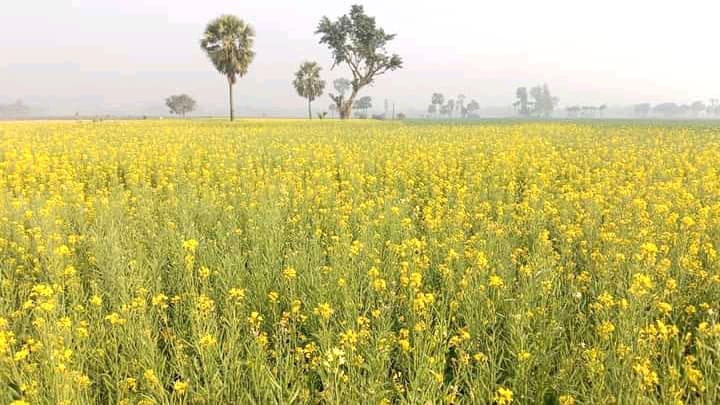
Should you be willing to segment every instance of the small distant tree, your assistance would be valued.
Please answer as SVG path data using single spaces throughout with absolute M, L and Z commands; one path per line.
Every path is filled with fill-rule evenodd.
M 568 118 L 577 118 L 581 110 L 580 106 L 574 105 L 576 106 L 570 106 L 566 108 L 566 110 Z
M 445 99 L 442 93 L 433 93 L 431 100 L 432 104 L 435 105 L 435 109 L 436 113 L 441 113 L 441 107 L 444 103 Z
M 520 116 L 530 116 L 530 106 L 527 88 L 525 87 L 519 87 L 516 91 L 516 101 L 513 105 Z
M 238 76 L 243 77 L 248 71 L 248 67 L 253 60 L 255 54 L 252 48 L 254 43 L 255 31 L 250 25 L 233 15 L 222 15 L 208 24 L 200 44 L 219 73 L 225 76 L 228 81 L 229 91 L 230 121 L 234 120 L 233 86 L 236 82 Z
M 365 118 L 367 117 L 367 112 L 371 107 L 372 109 L 372 101 L 371 97 L 367 96 L 365 96 L 356 100 L 353 105 L 353 109 L 362 111 L 362 117 Z
M 350 95 L 339 103 L 338 110 L 342 119 L 349 118 L 356 96 L 363 87 L 373 84 L 377 77 L 398 69 L 402 67 L 402 58 L 396 54 L 389 54 L 386 50 L 386 45 L 395 38 L 396 34 L 388 34 L 376 24 L 375 18 L 365 14 L 363 6 L 352 5 L 349 15 L 340 16 L 336 21 L 331 21 L 327 16 L 322 18 L 315 33 L 321 35 L 320 44 L 326 44 L 333 54 L 333 68 L 341 64 L 347 65 L 353 76 Z
M 449 116 L 450 114 L 450 110 L 448 105 L 446 104 L 444 104 L 440 106 L 440 115 L 443 116 Z
M 541 86 L 535 86 L 529 89 L 529 94 L 532 99 L 532 104 L 533 108 L 531 110 L 531 114 L 541 115 L 543 110 L 543 95 Z
M 351 87 L 351 81 L 345 78 L 338 78 L 333 81 L 333 86 L 337 93 L 330 93 L 329 96 L 335 105 L 335 110 L 340 111 L 345 101 L 346 92 L 347 93 Z
M 18 99 L 13 104 L 0 105 L 0 116 L 8 117 L 13 118 L 17 118 L 25 116 L 30 113 L 31 109 L 24 104 L 22 100 Z
M 308 100 L 308 115 L 309 119 L 312 119 L 312 110 L 311 105 L 314 100 L 322 95 L 326 84 L 326 82 L 320 78 L 321 67 L 315 62 L 308 62 L 303 63 L 295 74 L 293 85 L 300 96 Z
M 600 117 L 603 117 L 605 112 L 607 109 L 607 105 L 603 104 L 598 107 L 598 113 Z
M 642 104 L 637 104 L 633 106 L 633 113 L 635 117 L 642 118 L 646 118 L 649 114 L 651 110 L 651 104 L 647 103 L 640 103 Z
M 430 116 L 433 117 L 437 114 L 437 105 L 435 104 L 430 104 L 427 111 Z
M 446 103 L 449 117 L 452 118 L 454 112 L 456 107 L 456 103 L 454 99 L 448 99 Z
M 406 119 L 406 115 L 405 114 L 401 112 L 402 113 L 398 113 L 396 117 L 398 120 L 402 120 Z
M 671 102 L 668 102 L 657 105 L 653 108 L 653 112 L 663 116 L 663 117 L 668 118 L 679 116 L 683 113 L 683 108 L 675 103 Z
M 335 103 L 331 103 L 328 107 L 329 110 L 331 114 L 331 117 L 334 118 L 337 110 L 337 106 Z
M 695 101 L 690 105 L 690 109 L 695 117 L 699 116 L 702 112 L 706 111 L 706 106 L 704 102 L 702 101 Z
M 587 118 L 595 118 L 597 110 L 598 109 L 594 106 L 582 106 L 581 109 L 581 116 Z
M 716 98 L 710 98 L 709 100 L 709 104 L 707 107 L 707 113 L 709 114 L 716 115 L 720 115 L 720 100 Z
M 167 98 L 165 101 L 166 106 L 169 108 L 171 114 L 175 114 L 183 117 L 187 114 L 195 110 L 196 106 L 196 101 L 186 94 L 182 94 L 178 95 L 173 95 Z
M 559 100 L 551 96 L 548 85 L 544 84 L 543 86 L 539 86 L 533 87 L 530 91 L 530 96 L 534 99 L 532 112 L 538 116 L 549 117 L 552 113 Z
M 475 100 L 471 100 L 468 104 L 466 109 L 467 115 L 468 116 L 472 117 L 476 117 L 480 107 L 479 103 Z
M 458 110 L 460 113 L 461 118 L 465 118 L 466 114 L 465 106 L 464 102 L 466 98 L 466 96 L 462 94 L 461 94 L 457 96 L 457 106 Z

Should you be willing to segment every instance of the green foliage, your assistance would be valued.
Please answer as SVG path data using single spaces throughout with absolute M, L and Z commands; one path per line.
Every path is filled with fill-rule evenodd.
M 333 81 L 333 86 L 337 92 L 338 97 L 339 96 L 344 97 L 347 91 L 351 88 L 352 82 L 349 80 L 345 78 L 339 78 Z
M 208 24 L 201 42 L 201 47 L 206 53 L 217 70 L 228 78 L 231 84 L 235 83 L 238 76 L 242 77 L 248 72 L 248 68 L 256 55 L 252 49 L 254 43 L 255 31 L 250 25 L 233 15 L 222 15 Z
M 321 67 L 315 62 L 308 61 L 303 63 L 295 74 L 295 78 L 293 81 L 293 85 L 300 96 L 308 100 L 308 113 L 310 120 L 312 117 L 311 104 L 316 98 L 322 96 L 326 83 L 320 76 Z
M 636 117 L 643 118 L 647 117 L 651 110 L 651 104 L 647 103 L 640 103 L 642 104 L 637 104 L 633 106 L 633 112 Z
M 315 62 L 304 62 L 295 74 L 295 78 L 293 81 L 293 85 L 300 96 L 309 100 L 309 101 L 313 101 L 318 97 L 320 97 L 323 93 L 326 83 L 320 76 L 320 71 L 323 69 Z
M 431 103 L 439 107 L 440 106 L 443 104 L 444 104 L 444 95 L 440 93 L 433 93 L 431 100 L 432 100 Z
M 348 99 L 335 99 L 339 105 L 342 118 L 347 118 L 355 97 L 362 87 L 372 84 L 377 77 L 402 67 L 402 60 L 400 56 L 388 53 L 385 48 L 388 42 L 395 38 L 395 34 L 388 34 L 376 24 L 375 18 L 366 15 L 362 6 L 353 4 L 349 15 L 343 15 L 333 22 L 327 17 L 322 17 L 315 34 L 321 34 L 320 43 L 328 46 L 333 56 L 333 67 L 340 65 L 347 65 L 353 76 L 351 82 L 352 92 Z
M 473 115 L 480 109 L 480 105 L 477 101 L 473 99 L 470 103 L 468 103 L 466 110 L 467 114 L 472 115 Z
M 530 96 L 534 99 L 533 106 L 533 113 L 538 116 L 549 117 L 552 113 L 559 100 L 551 96 L 548 85 L 544 84 L 543 86 L 535 86 L 530 91 Z
M 354 109 L 359 109 L 366 110 L 370 108 L 372 108 L 372 98 L 368 96 L 364 96 L 357 100 L 355 102 L 353 106 Z
M 181 94 L 179 95 L 175 95 L 168 97 L 165 101 L 166 105 L 170 110 L 171 114 L 181 115 L 182 116 L 195 110 L 196 106 L 196 101 L 186 94 Z
M 513 105 L 521 116 L 530 116 L 530 110 L 529 105 L 527 87 L 519 87 L 516 91 L 516 95 L 517 101 Z
M 335 106 L 333 111 L 341 111 L 343 107 L 346 94 L 348 90 L 350 90 L 352 83 L 351 81 L 345 78 L 339 78 L 333 81 L 333 86 L 336 90 L 336 94 L 330 93 L 329 96 L 333 102 Z
M 520 116 L 528 116 L 533 115 L 545 117 L 549 117 L 552 113 L 559 102 L 559 98 L 551 96 L 547 83 L 542 86 L 535 86 L 528 91 L 526 87 L 520 87 L 516 89 L 516 102 L 512 105 L 517 111 Z M 532 97 L 532 101 L 528 98 Z

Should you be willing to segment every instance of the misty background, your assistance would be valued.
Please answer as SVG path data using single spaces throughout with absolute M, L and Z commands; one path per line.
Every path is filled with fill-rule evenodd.
M 325 0 L 306 2 L 275 0 L 252 2 L 209 0 L 28 0 L 5 2 L 0 18 L 0 105 L 22 100 L 35 115 L 168 115 L 163 99 L 172 94 L 187 93 L 199 103 L 196 115 L 222 115 L 227 113 L 227 81 L 217 73 L 198 44 L 207 22 L 223 13 L 236 14 L 256 29 L 255 60 L 235 88 L 237 113 L 242 116 L 305 116 L 306 103 L 291 86 L 294 73 L 303 60 L 317 60 L 323 67 L 322 76 L 330 85 L 335 78 L 350 76 L 342 66 L 331 71 L 330 52 L 313 32 L 323 14 L 333 19 L 348 12 L 352 3 L 361 3 L 387 32 L 399 34 L 388 48 L 403 57 L 404 68 L 379 78 L 374 86 L 360 93 L 373 97 L 374 111 L 382 111 L 385 99 L 410 116 L 425 114 L 432 92 L 440 92 L 451 98 L 461 94 L 476 100 L 488 112 L 512 115 L 516 87 L 548 83 L 562 107 L 578 104 L 587 105 L 629 106 L 638 103 L 691 102 L 720 96 L 720 55 L 718 51 L 720 3 L 716 0 L 583 2 L 562 0 L 498 2 L 484 1 L 351 1 Z M 316 111 L 326 110 L 331 100 L 325 95 L 316 102 Z

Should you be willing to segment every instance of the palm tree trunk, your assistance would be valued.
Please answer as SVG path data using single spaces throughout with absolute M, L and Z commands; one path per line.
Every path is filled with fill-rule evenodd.
M 232 91 L 233 84 L 231 80 L 232 79 L 228 79 L 229 89 L 229 103 L 230 121 L 234 121 L 234 109 L 233 90 Z
M 309 118 L 311 121 L 312 117 L 311 104 L 311 101 L 308 97 L 308 110 Z

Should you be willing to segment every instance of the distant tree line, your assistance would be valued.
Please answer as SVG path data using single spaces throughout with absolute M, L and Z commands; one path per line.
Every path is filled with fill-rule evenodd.
M 720 101 L 716 98 L 712 98 L 706 103 L 699 100 L 689 104 L 679 104 L 672 102 L 667 102 L 655 105 L 654 106 L 649 103 L 644 103 L 633 105 L 633 116 L 640 118 L 645 118 L 651 116 L 657 116 L 665 118 L 676 118 L 689 117 L 693 118 L 706 117 L 720 117 Z
M 23 103 L 22 100 L 18 100 L 11 104 L 0 105 L 0 117 L 13 118 L 18 118 L 26 116 L 31 112 L 30 108 Z
M 566 107 L 565 111 L 566 110 L 568 118 L 601 118 L 607 108 L 605 104 L 598 106 L 583 106 L 577 105 Z
M 431 97 L 431 102 L 428 107 L 427 111 L 429 118 L 445 118 L 449 119 L 456 118 L 477 118 L 480 107 L 477 101 L 473 100 L 466 104 L 465 105 L 466 96 L 462 94 L 458 95 L 455 100 L 451 98 L 447 99 L 442 93 L 433 93 Z

